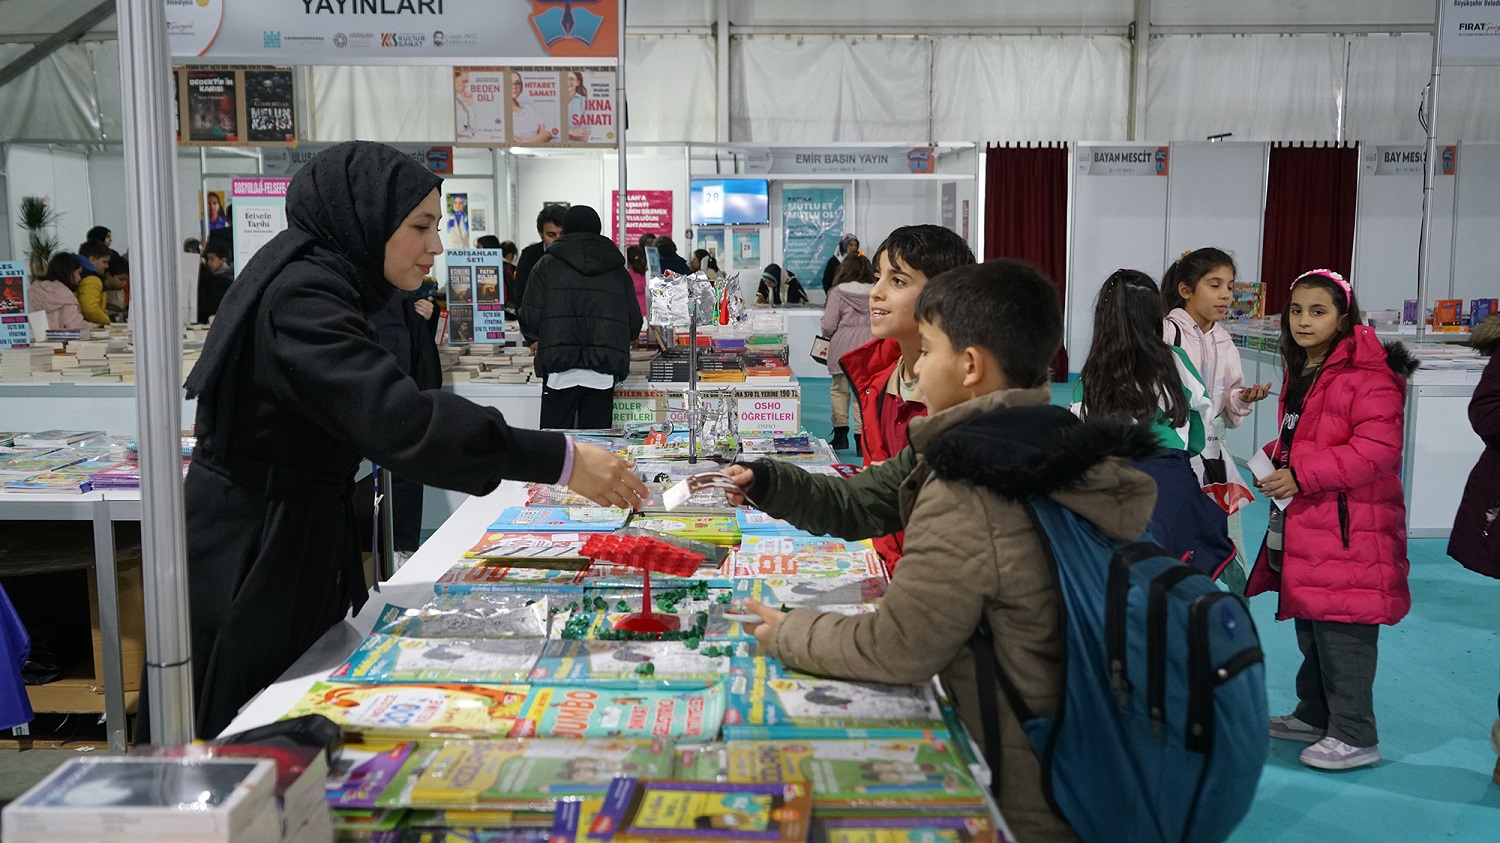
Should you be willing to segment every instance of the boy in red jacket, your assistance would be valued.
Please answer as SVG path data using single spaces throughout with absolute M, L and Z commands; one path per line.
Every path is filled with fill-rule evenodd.
M 863 423 L 862 462 L 867 467 L 887 460 L 908 446 L 907 425 L 914 418 L 926 415 L 927 410 L 917 383 L 914 366 L 920 352 L 921 339 L 915 313 L 916 300 L 931 277 L 956 267 L 977 263 L 971 248 L 957 233 L 938 225 L 913 225 L 895 229 L 877 249 L 873 260 L 878 277 L 870 296 L 870 324 L 875 340 L 844 355 L 838 360 L 858 396 Z M 874 543 L 888 569 L 894 569 L 902 553 L 903 533 L 875 538 Z

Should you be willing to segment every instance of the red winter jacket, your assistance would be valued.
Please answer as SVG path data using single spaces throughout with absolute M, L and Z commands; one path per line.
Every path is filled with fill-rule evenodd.
M 1383 347 L 1370 327 L 1360 326 L 1333 350 L 1307 396 L 1293 438 L 1289 461 L 1301 491 L 1286 509 L 1283 564 L 1280 573 L 1271 570 L 1264 545 L 1249 578 L 1247 597 L 1268 591 L 1280 591 L 1277 617 L 1368 624 L 1395 624 L 1410 611 L 1404 497 L 1401 479 L 1406 379 L 1417 365 L 1409 351 L 1398 341 Z
M 908 446 L 907 427 L 911 420 L 927 414 L 926 404 L 905 401 L 888 393 L 886 387 L 901 358 L 900 344 L 895 340 L 878 338 L 843 355 L 838 361 L 859 398 L 865 467 L 889 459 Z M 893 570 L 902 555 L 904 533 L 900 532 L 874 539 L 874 544 L 888 570 Z

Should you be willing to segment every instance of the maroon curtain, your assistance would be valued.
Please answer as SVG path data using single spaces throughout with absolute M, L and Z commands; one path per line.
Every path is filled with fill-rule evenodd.
M 1035 266 L 1056 282 L 1060 308 L 1065 302 L 1067 257 L 1068 149 L 1066 144 L 1031 147 L 992 147 L 987 150 L 986 171 L 985 260 L 1002 257 L 1023 260 Z M 1062 348 L 1053 364 L 1054 380 L 1067 381 L 1068 351 Z
M 1327 268 L 1350 276 L 1354 236 L 1359 158 L 1357 147 L 1324 146 L 1320 147 L 1277 145 L 1270 149 L 1261 273 L 1265 289 L 1265 315 L 1279 315 L 1289 297 L 1290 283 L 1299 275 L 1311 269 Z

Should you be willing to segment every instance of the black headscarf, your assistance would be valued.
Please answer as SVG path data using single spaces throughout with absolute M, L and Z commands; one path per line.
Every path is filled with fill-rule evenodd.
M 404 153 L 383 144 L 353 140 L 333 147 L 316 156 L 293 177 L 285 199 L 289 227 L 257 251 L 230 287 L 220 307 L 200 359 L 185 383 L 189 399 L 212 392 L 230 365 L 237 360 L 242 341 L 250 329 L 266 288 L 289 264 L 316 253 L 358 292 L 366 313 L 381 309 L 397 291 L 384 277 L 385 244 L 409 213 L 439 185 L 442 180 Z

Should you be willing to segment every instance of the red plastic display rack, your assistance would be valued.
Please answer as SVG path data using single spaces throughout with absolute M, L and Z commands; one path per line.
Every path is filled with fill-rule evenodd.
M 662 615 L 652 611 L 650 576 L 651 571 L 677 576 L 689 576 L 696 572 L 705 559 L 703 554 L 692 552 L 652 537 L 614 534 L 597 534 L 590 537 L 583 546 L 581 552 L 586 557 L 640 570 L 643 576 L 643 611 L 628 615 L 615 624 L 615 630 L 645 633 L 658 633 L 677 630 L 680 626 L 680 619 L 675 615 Z

